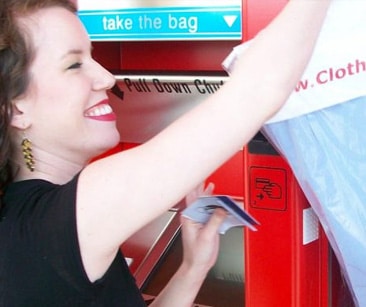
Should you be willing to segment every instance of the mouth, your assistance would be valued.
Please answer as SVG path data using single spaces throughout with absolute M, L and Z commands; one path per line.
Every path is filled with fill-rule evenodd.
M 110 105 L 109 105 L 107 100 L 105 100 L 89 108 L 84 112 L 84 116 L 91 119 L 103 121 L 115 121 L 116 119 L 116 115 Z

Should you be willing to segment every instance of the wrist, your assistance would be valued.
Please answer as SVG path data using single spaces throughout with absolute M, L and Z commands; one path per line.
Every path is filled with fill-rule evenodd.
M 189 263 L 183 261 L 179 268 L 177 272 L 177 275 L 184 280 L 196 282 L 200 284 L 204 281 L 210 269 L 206 266 L 198 265 L 193 265 Z

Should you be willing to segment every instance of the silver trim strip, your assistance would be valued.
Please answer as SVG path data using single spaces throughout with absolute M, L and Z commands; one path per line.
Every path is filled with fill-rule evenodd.
M 122 81 L 127 78 L 133 81 L 137 81 L 141 79 L 151 80 L 156 78 L 164 82 L 178 82 L 176 83 L 182 82 L 190 84 L 194 84 L 194 81 L 198 79 L 203 79 L 207 81 L 207 82 L 218 83 L 222 81 L 226 82 L 229 78 L 229 76 L 218 76 L 196 75 L 190 75 L 186 76 L 182 75 L 162 75 L 156 74 L 152 75 L 146 74 L 132 75 L 130 74 L 122 75 L 117 74 L 116 76 L 115 74 L 116 81 Z

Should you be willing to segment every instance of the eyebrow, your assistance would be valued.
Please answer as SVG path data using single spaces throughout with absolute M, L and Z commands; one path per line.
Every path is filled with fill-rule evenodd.
M 83 53 L 83 50 L 81 49 L 71 49 L 63 55 L 62 58 L 63 59 L 70 55 L 79 55 Z M 90 49 L 90 54 L 93 50 L 93 47 L 92 46 L 88 49 Z
M 71 55 L 78 55 L 82 54 L 82 50 L 78 49 L 72 49 L 68 51 L 64 54 L 63 54 L 61 58 L 63 59 Z

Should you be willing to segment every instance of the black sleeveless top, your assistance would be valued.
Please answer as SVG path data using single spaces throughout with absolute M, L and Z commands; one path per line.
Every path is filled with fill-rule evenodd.
M 29 180 L 11 184 L 6 190 L 0 215 L 0 307 L 34 306 L 39 307 L 54 306 L 104 306 L 108 307 L 121 306 L 129 306 L 133 307 L 146 306 L 121 252 L 117 254 L 113 262 L 103 277 L 94 283 L 90 282 L 84 270 L 79 249 L 76 225 L 76 191 L 78 176 L 65 185 L 56 185 L 43 180 Z

